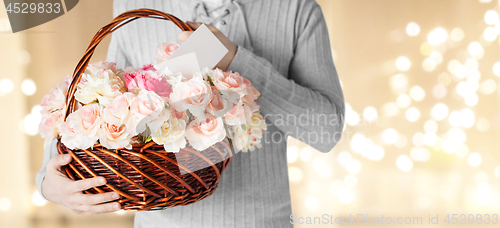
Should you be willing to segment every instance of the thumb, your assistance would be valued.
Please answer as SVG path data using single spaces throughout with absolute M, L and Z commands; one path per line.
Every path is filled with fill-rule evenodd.
M 49 168 L 53 170 L 60 170 L 60 167 L 68 164 L 71 162 L 72 158 L 70 154 L 59 154 L 55 156 L 49 161 L 47 169 L 48 168 Z

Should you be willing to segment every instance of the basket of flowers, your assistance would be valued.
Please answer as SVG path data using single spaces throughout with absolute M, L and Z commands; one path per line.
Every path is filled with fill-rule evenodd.
M 115 63 L 103 62 L 88 64 L 97 45 L 109 34 L 130 22 L 140 18 L 170 20 L 183 31 L 192 31 L 191 27 L 172 15 L 149 9 L 138 9 L 121 14 L 97 32 L 84 55 L 76 67 L 72 77 L 68 76 L 65 81 L 53 88 L 42 100 L 42 120 L 38 131 L 46 139 L 57 139 L 57 149 L 60 154 L 70 154 L 74 160 L 63 169 L 69 178 L 77 180 L 101 176 L 107 179 L 106 185 L 87 190 L 83 193 L 92 194 L 114 191 L 122 196 L 118 201 L 124 210 L 155 210 L 191 204 L 212 195 L 223 172 L 228 166 L 235 152 L 253 150 L 261 145 L 260 141 L 266 126 L 255 102 L 260 95 L 250 82 L 236 72 L 223 71 L 219 69 L 204 69 L 191 75 L 185 75 L 165 69 L 160 71 L 151 64 L 138 69 L 131 67 L 117 69 Z M 157 59 L 168 58 L 170 52 L 174 51 L 179 44 L 159 44 Z

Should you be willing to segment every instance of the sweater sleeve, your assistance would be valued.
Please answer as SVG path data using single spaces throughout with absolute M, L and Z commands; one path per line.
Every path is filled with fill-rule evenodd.
M 288 78 L 280 74 L 267 59 L 258 56 L 239 45 L 238 50 L 228 70 L 239 72 L 250 80 L 255 88 L 261 92 L 261 96 L 258 101 L 262 112 L 270 123 L 275 126 L 283 133 L 282 137 L 291 136 L 304 142 L 322 152 L 329 152 L 339 140 L 344 126 L 344 100 L 341 85 L 333 61 L 326 23 L 319 4 L 314 6 L 310 11 L 298 19 L 299 28 L 293 57 L 290 63 Z
M 57 139 L 54 139 L 50 141 L 49 140 L 45 141 L 44 151 L 43 162 L 41 169 L 39 171 L 36 176 L 36 180 L 35 180 L 40 193 L 44 198 L 41 186 L 45 176 L 47 165 L 50 159 L 56 155 L 58 154 L 57 149 Z

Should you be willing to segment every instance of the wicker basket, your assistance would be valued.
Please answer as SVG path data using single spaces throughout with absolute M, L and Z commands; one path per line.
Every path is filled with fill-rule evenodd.
M 196 151 L 189 144 L 178 153 L 167 153 L 162 146 L 152 142 L 145 144 L 134 144 L 132 150 L 124 149 L 110 150 L 98 144 L 87 150 L 70 150 L 59 139 L 57 146 L 59 154 L 70 154 L 73 159 L 71 163 L 63 168 L 70 179 L 78 180 L 100 176 L 105 177 L 107 181 L 107 185 L 87 190 L 85 193 L 92 194 L 114 191 L 121 195 L 119 202 L 124 210 L 155 210 L 184 205 L 192 204 L 213 194 L 222 173 L 230 162 L 233 153 L 230 140 L 226 138 L 222 141 L 201 152 Z M 171 21 L 183 31 L 192 31 L 192 28 L 174 16 L 159 11 L 148 9 L 137 9 L 120 14 L 110 23 L 100 29 L 93 38 L 87 50 L 75 69 L 72 81 L 69 87 L 66 99 L 67 108 L 65 118 L 76 109 L 76 101 L 74 97 L 76 87 L 92 56 L 96 47 L 106 36 L 122 26 L 139 18 L 151 18 Z

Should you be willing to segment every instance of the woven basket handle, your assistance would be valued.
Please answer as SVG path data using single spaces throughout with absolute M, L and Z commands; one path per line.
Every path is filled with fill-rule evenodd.
M 114 18 L 112 22 L 101 28 L 92 39 L 88 48 L 76 67 L 74 71 L 71 84 L 70 83 L 66 99 L 66 103 L 67 107 L 64 119 L 66 119 L 70 113 L 74 111 L 76 105 L 76 101 L 74 95 L 76 91 L 76 87 L 80 80 L 84 71 L 87 67 L 96 47 L 105 37 L 126 24 L 140 18 L 151 18 L 171 21 L 183 31 L 194 31 L 191 27 L 178 18 L 172 15 L 159 11 L 151 9 L 137 9 L 129 11 L 123 13 Z

